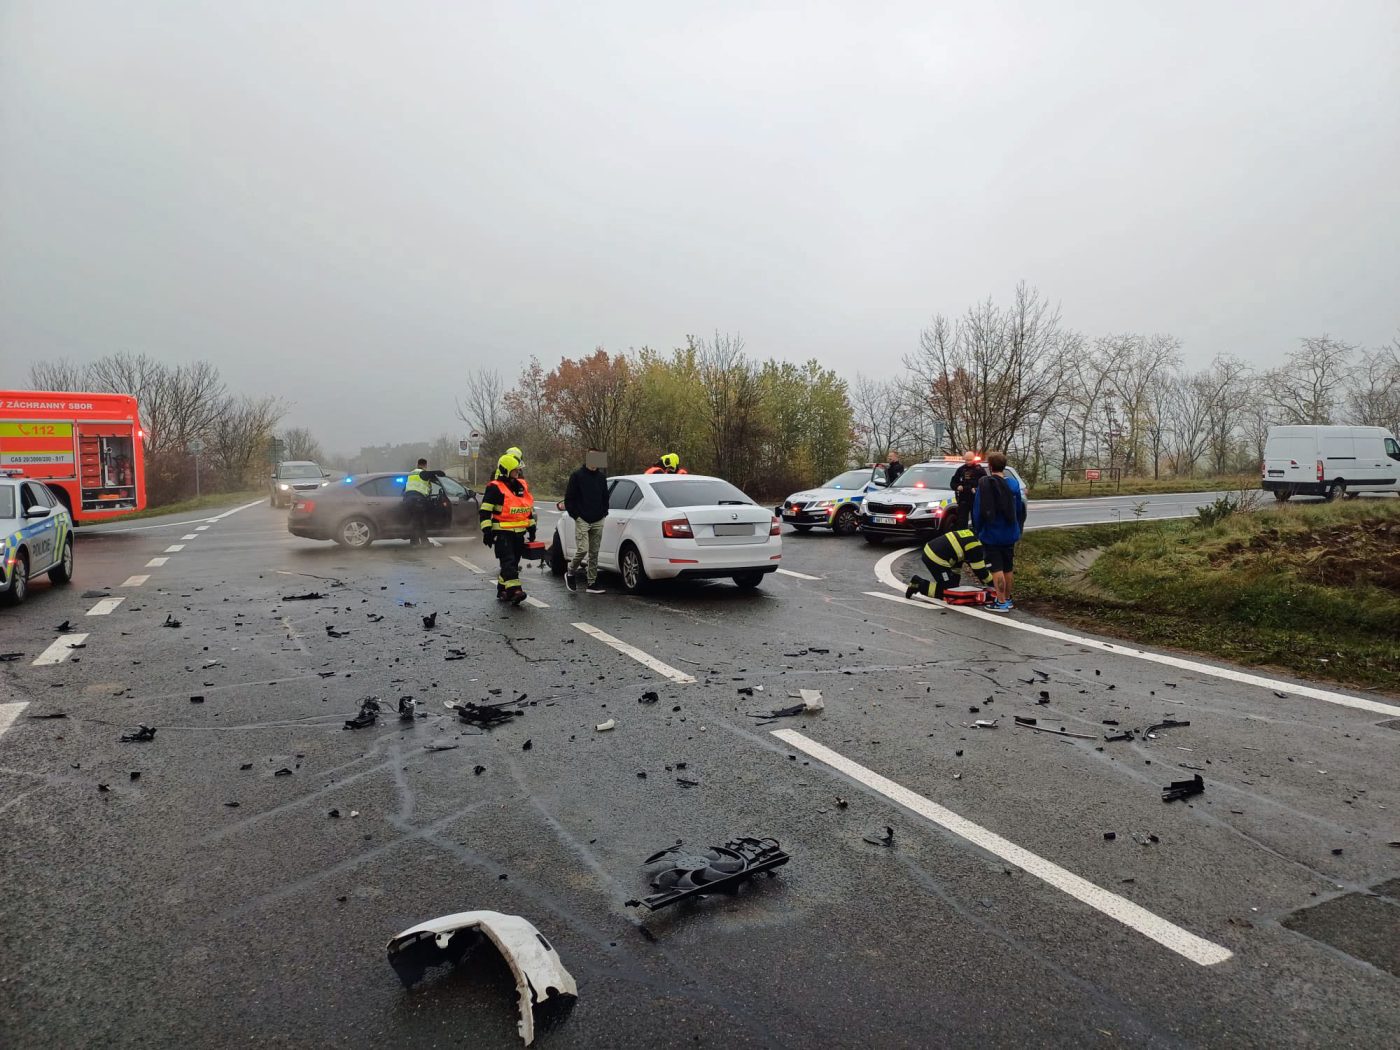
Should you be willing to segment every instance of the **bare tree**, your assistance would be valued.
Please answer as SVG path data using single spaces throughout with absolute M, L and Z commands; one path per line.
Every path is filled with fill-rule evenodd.
M 1331 424 L 1334 420 L 1338 400 L 1349 373 L 1356 347 L 1324 336 L 1303 339 L 1301 348 L 1288 356 L 1283 366 L 1267 375 L 1266 385 L 1272 400 L 1278 410 L 1279 422 L 1286 424 Z
M 36 391 L 79 392 L 88 390 L 90 370 L 88 366 L 80 365 L 66 358 L 41 359 L 31 365 L 29 371 L 29 386 Z
M 305 460 L 321 463 L 326 457 L 324 451 L 308 428 L 294 427 L 286 430 L 281 436 L 284 447 L 285 458 L 289 460 Z
M 863 462 L 881 460 L 893 449 L 909 454 L 914 453 L 916 441 L 912 440 L 914 429 L 911 409 L 904 389 L 896 380 L 874 379 L 858 374 L 850 389 L 850 399 L 853 415 L 853 426 Z
M 1245 407 L 1249 404 L 1251 388 L 1256 385 L 1256 378 L 1246 363 L 1227 354 L 1215 357 L 1209 370 L 1200 375 L 1198 384 L 1193 384 L 1195 394 L 1203 400 L 1207 440 L 1212 472 L 1219 475 L 1226 472 L 1236 447 L 1236 435 L 1243 418 Z
M 1179 363 L 1180 341 L 1171 336 L 1159 334 L 1145 337 L 1136 335 L 1121 337 L 1120 347 L 1110 374 L 1110 380 L 1121 411 L 1122 429 L 1122 455 L 1125 469 L 1140 472 L 1143 447 L 1149 437 L 1152 392 L 1161 385 L 1162 378 Z
M 206 443 L 205 455 L 218 472 L 227 488 L 236 488 L 249 482 L 266 461 L 270 441 L 285 409 L 279 400 L 270 396 L 259 398 L 244 396 L 238 398 L 226 397 L 222 399 L 202 435 Z
M 1374 351 L 1364 352 L 1349 378 L 1345 394 L 1345 420 L 1353 425 L 1382 426 L 1394 433 L 1400 433 L 1400 334 L 1387 345 Z
M 490 434 L 499 431 L 503 423 L 506 410 L 504 399 L 505 393 L 504 383 L 499 371 L 481 368 L 469 374 L 466 381 L 466 393 L 457 403 L 457 414 L 459 419 L 484 434 Z
M 709 456 L 713 472 L 743 486 L 755 480 L 755 452 L 762 438 L 759 408 L 763 393 L 759 370 L 745 353 L 742 336 L 716 333 L 712 341 L 708 341 L 687 337 L 688 344 L 694 350 L 703 387 L 701 398 Z

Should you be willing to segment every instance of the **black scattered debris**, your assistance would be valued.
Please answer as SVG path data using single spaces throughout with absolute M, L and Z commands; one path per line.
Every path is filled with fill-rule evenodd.
M 1182 721 L 1167 719 L 1158 723 L 1148 726 L 1143 732 L 1144 737 L 1149 737 L 1157 731 L 1163 729 L 1190 727 L 1190 721 Z
M 643 693 L 638 702 L 647 705 L 654 704 L 659 701 L 659 694 L 655 691 L 648 691 Z
M 10 652 L 8 653 L 0 653 L 0 662 L 13 662 L 21 659 L 25 654 L 21 652 Z
M 400 606 L 407 608 L 412 608 L 416 607 L 416 603 L 406 600 L 400 602 Z
M 838 808 L 843 809 L 847 808 L 849 804 L 848 800 L 838 796 L 835 799 L 835 804 Z
M 66 712 L 54 712 L 41 714 L 37 714 L 28 716 L 30 719 L 41 720 L 64 719 L 68 717 Z
M 750 686 L 737 688 L 738 695 L 754 697 L 754 688 Z
M 636 777 L 639 779 L 647 779 L 647 773 L 644 769 L 636 772 Z
M 319 678 L 327 678 L 332 677 L 336 675 L 336 671 L 326 671 L 322 672 L 317 672 Z
M 358 716 L 344 722 L 344 728 L 355 730 L 374 725 L 381 710 L 380 704 L 377 698 L 371 697 L 363 700 Z
M 242 771 L 252 770 L 254 764 L 250 762 L 246 763 L 242 763 L 239 768 Z
M 522 751 L 527 751 L 532 750 L 533 744 L 532 739 L 527 739 L 522 745 Z
M 1019 725 L 1034 726 L 1038 725 L 1037 719 L 1032 717 L 1014 716 L 1015 723 Z
M 1039 702 L 1044 703 L 1049 701 L 1050 695 L 1048 690 L 1039 690 Z
M 689 851 L 680 843 L 652 855 L 644 863 L 644 870 L 651 886 L 659 892 L 644 898 L 624 902 L 629 907 L 644 907 L 653 912 L 683 899 L 718 893 L 735 894 L 743 882 L 760 873 L 768 873 L 771 878 L 774 870 L 791 860 L 775 839 L 742 837 L 701 851 Z
M 824 655 L 829 654 L 830 650 L 827 648 L 810 647 L 809 652 L 813 654 Z
M 677 776 L 676 782 L 683 787 L 688 787 L 701 786 L 699 781 Z
M 479 776 L 486 771 L 486 767 L 482 765 L 476 765 L 473 770 L 473 775 Z
M 464 650 L 457 648 L 449 648 L 446 653 L 445 660 L 450 661 L 462 660 L 467 658 L 467 654 Z
M 293 771 L 289 768 L 283 767 L 274 772 L 274 776 L 278 777 L 289 776 L 293 775 Z
M 1334 856 L 1339 856 L 1343 854 L 1343 848 L 1333 848 L 1330 853 Z
M 321 600 L 327 596 L 320 592 L 313 591 L 302 594 L 290 595 L 283 596 L 282 601 L 304 601 Z
M 1091 735 L 1073 733 L 1063 729 L 1054 729 L 1031 724 L 1027 724 L 1019 718 L 1016 723 L 1019 728 L 1023 726 L 1037 732 L 1060 736 L 1070 738 L 1092 740 L 1096 738 Z
M 203 704 L 206 698 L 202 695 L 191 695 L 188 701 L 193 704 Z
M 1285 692 L 1274 690 L 1274 695 L 1279 698 L 1287 698 L 1288 694 Z
M 445 751 L 450 750 L 457 749 L 459 745 L 455 744 L 446 744 L 430 743 L 423 746 L 425 750 L 431 752 Z
M 91 590 L 83 592 L 82 598 L 105 598 L 111 596 L 111 592 L 102 590 Z
M 240 803 L 236 801 L 229 801 L 224 803 L 224 806 L 228 808 L 238 808 L 240 805 Z
M 888 847 L 893 847 L 894 843 L 894 832 L 892 827 L 886 826 L 884 836 L 879 836 L 872 834 L 863 836 L 864 841 L 868 843 Z
M 172 614 L 167 614 L 167 617 L 161 626 L 169 628 L 178 628 L 182 626 L 181 621 L 174 618 Z
M 97 790 L 102 793 L 110 792 L 110 786 L 104 783 L 99 783 L 97 786 Z
M 329 818 L 334 819 L 339 819 L 341 815 L 339 810 L 336 808 L 332 808 L 327 814 Z
M 73 628 L 69 620 L 65 620 L 57 626 L 56 630 L 60 633 L 66 633 L 71 632 Z
M 1197 774 L 1190 780 L 1173 782 L 1162 791 L 1162 802 L 1169 802 L 1184 799 L 1204 793 L 1204 782 L 1201 774 Z
M 342 638 L 347 636 L 351 632 L 345 631 L 338 631 L 331 625 L 327 625 L 325 629 L 328 636 L 332 638 Z
M 140 779 L 141 775 L 141 771 L 131 771 L 129 774 L 129 779 L 132 781 L 136 781 Z
M 1103 833 L 1104 840 L 1108 841 L 1112 841 L 1116 840 L 1116 832 L 1108 831 Z
M 144 724 L 140 724 L 137 730 L 131 733 L 121 735 L 120 742 L 149 742 L 154 740 L 157 730 L 155 727 L 148 726 Z
M 430 630 L 434 628 L 437 620 L 437 611 L 422 617 L 423 626 L 425 630 Z
M 471 701 L 464 701 L 460 703 L 448 703 L 448 707 L 456 711 L 460 721 L 481 728 L 489 729 L 508 722 L 517 717 L 522 717 L 524 712 L 517 710 L 509 710 L 506 704 L 481 705 Z
M 398 704 L 398 716 L 400 721 L 413 721 L 415 717 L 417 703 L 412 696 L 404 696 L 399 699 Z
M 1103 719 L 1100 723 L 1104 725 L 1117 726 L 1120 724 L 1118 720 L 1114 719 Z
M 1132 741 L 1135 739 L 1133 730 L 1125 730 L 1117 733 L 1105 732 L 1102 738 L 1107 742 Z
M 384 618 L 384 616 L 380 614 L 368 613 L 367 616 L 368 622 L 375 623 L 381 622 Z

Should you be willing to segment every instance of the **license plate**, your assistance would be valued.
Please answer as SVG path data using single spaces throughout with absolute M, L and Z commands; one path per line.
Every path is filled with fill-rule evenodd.
M 872 515 L 872 521 L 877 524 L 894 524 L 896 520 L 894 516 L 888 515 Z
M 754 533 L 754 527 L 752 523 L 746 523 L 744 524 L 718 524 L 714 526 L 714 536 L 752 536 Z

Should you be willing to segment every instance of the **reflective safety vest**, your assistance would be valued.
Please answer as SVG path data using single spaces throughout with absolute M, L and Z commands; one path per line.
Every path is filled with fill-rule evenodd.
M 414 470 L 407 475 L 405 483 L 405 494 L 410 493 L 417 493 L 424 496 L 428 496 L 430 492 L 430 486 L 427 480 L 421 474 L 418 470 Z
M 652 474 L 688 474 L 687 470 L 683 468 L 671 469 L 660 466 L 654 465 L 647 469 L 644 473 L 649 475 Z
M 952 569 L 965 561 L 975 570 L 984 562 L 981 543 L 970 529 L 963 529 L 938 535 L 925 546 L 923 553 L 928 560 L 942 567 Z
M 526 481 L 522 478 L 516 479 L 522 490 L 522 494 L 518 495 L 512 490 L 508 479 L 498 479 L 491 485 L 502 494 L 502 502 L 491 511 L 491 519 L 494 529 L 506 531 L 526 531 L 530 526 L 534 517 L 533 500 Z

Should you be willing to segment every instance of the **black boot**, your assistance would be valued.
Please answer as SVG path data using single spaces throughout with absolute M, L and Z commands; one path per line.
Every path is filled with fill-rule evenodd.
M 911 579 L 909 584 L 906 589 L 905 594 L 906 599 L 911 599 L 917 594 L 922 594 L 926 592 L 929 581 L 915 574 Z

